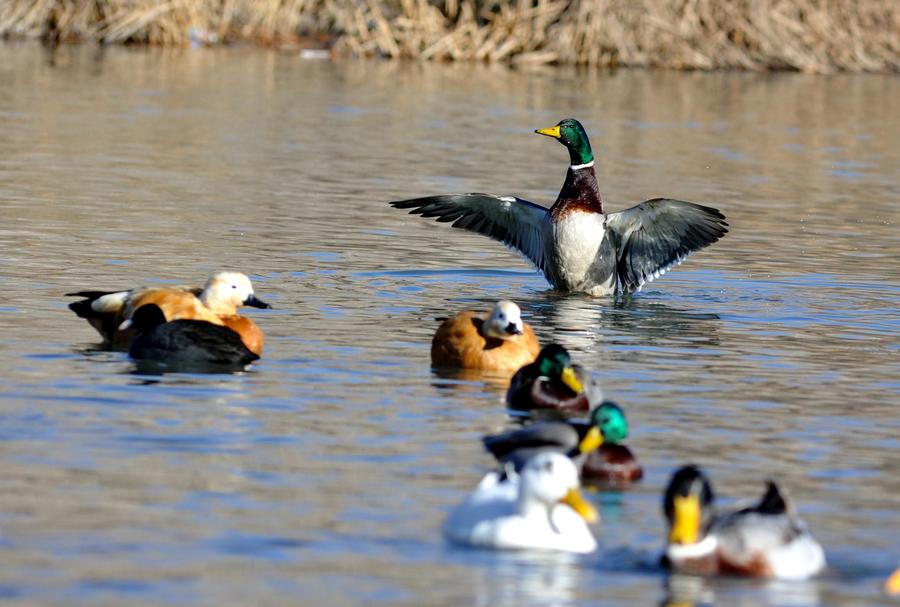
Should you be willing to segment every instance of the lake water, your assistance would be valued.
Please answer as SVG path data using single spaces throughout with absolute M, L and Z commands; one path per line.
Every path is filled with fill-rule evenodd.
M 51 54 L 30 43 L 0 46 L 0 353 L 0 599 L 8 605 L 577 605 L 883 605 L 880 583 L 900 562 L 900 238 L 900 130 L 896 112 L 900 81 L 896 76 L 636 72 L 518 71 L 500 67 L 302 60 L 295 54 L 252 49 L 180 50 L 74 47 Z M 442 378 L 429 367 L 429 342 L 439 317 L 467 308 L 486 308 L 501 297 L 518 301 L 543 342 L 562 342 L 626 409 L 647 478 L 630 490 L 592 495 L 602 514 L 597 554 L 579 558 L 482 552 L 449 546 L 439 532 L 444 517 L 492 464 L 477 439 L 508 424 L 500 387 L 479 377 Z M 550 204 L 563 180 L 567 159 L 564 148 L 531 132 L 571 115 L 582 120 L 592 137 L 602 191 L 613 211 L 659 195 L 714 205 L 727 214 L 732 233 L 629 300 L 555 295 L 525 261 L 492 241 L 390 209 L 387 201 L 450 191 L 491 191 Z M 200 283 L 219 268 L 245 271 L 273 310 L 249 312 L 268 334 L 264 358 L 246 374 L 142 376 L 122 353 L 101 350 L 95 332 L 66 308 L 68 291 L 166 283 Z M 801 584 L 667 577 L 655 567 L 665 532 L 659 497 L 673 467 L 688 460 L 704 465 L 724 500 L 759 496 L 764 478 L 779 478 L 826 549 L 831 568 L 821 579 Z

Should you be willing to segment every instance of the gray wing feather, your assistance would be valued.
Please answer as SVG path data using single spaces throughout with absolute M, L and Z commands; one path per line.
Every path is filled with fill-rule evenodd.
M 402 209 L 410 209 L 410 213 L 433 219 L 439 222 L 453 222 L 453 227 L 481 234 L 501 242 L 523 254 L 542 271 L 545 271 L 544 232 L 548 214 L 547 208 L 513 196 L 499 196 L 477 193 L 432 196 L 407 200 L 390 202 L 391 206 Z
M 680 263 L 691 253 L 715 242 L 728 232 L 724 215 L 717 209 L 679 200 L 659 198 L 646 201 L 636 206 L 607 216 L 607 227 L 615 237 L 617 253 L 617 270 L 622 290 L 627 293 L 639 290 L 642 286 Z

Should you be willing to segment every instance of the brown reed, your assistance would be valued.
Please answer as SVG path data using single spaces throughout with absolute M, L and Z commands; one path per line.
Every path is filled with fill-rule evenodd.
M 106 43 L 177 45 L 248 41 L 277 45 L 323 46 L 338 54 L 444 61 L 506 61 L 523 64 L 569 63 L 600 67 L 630 66 L 693 69 L 793 70 L 817 73 L 838 71 L 900 71 L 900 3 L 896 0 L 0 0 L 0 36 L 41 37 L 48 42 L 90 40 Z

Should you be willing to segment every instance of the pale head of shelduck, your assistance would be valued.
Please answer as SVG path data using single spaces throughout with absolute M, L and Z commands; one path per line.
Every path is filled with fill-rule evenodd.
M 228 315 L 235 314 L 237 309 L 242 306 L 250 306 L 258 308 L 271 308 L 271 306 L 256 297 L 250 280 L 245 274 L 237 272 L 220 272 L 211 277 L 206 283 L 200 296 L 201 300 L 207 308 L 220 315 Z
M 500 301 L 493 308 L 488 317 L 484 322 L 482 327 L 482 331 L 485 336 L 502 339 L 509 339 L 517 335 L 521 335 L 524 331 L 520 308 L 514 303 L 510 301 Z

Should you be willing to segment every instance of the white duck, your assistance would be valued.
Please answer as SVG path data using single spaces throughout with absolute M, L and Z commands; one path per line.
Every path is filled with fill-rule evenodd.
M 596 541 L 587 524 L 599 518 L 596 510 L 579 492 L 578 472 L 573 461 L 561 453 L 543 452 L 530 459 L 517 476 L 511 469 L 501 481 L 501 473 L 492 472 L 486 475 L 474 492 L 461 504 L 452 511 L 444 526 L 444 534 L 453 542 L 477 547 L 497 549 L 530 549 L 553 550 L 577 553 L 591 553 L 597 548 Z

